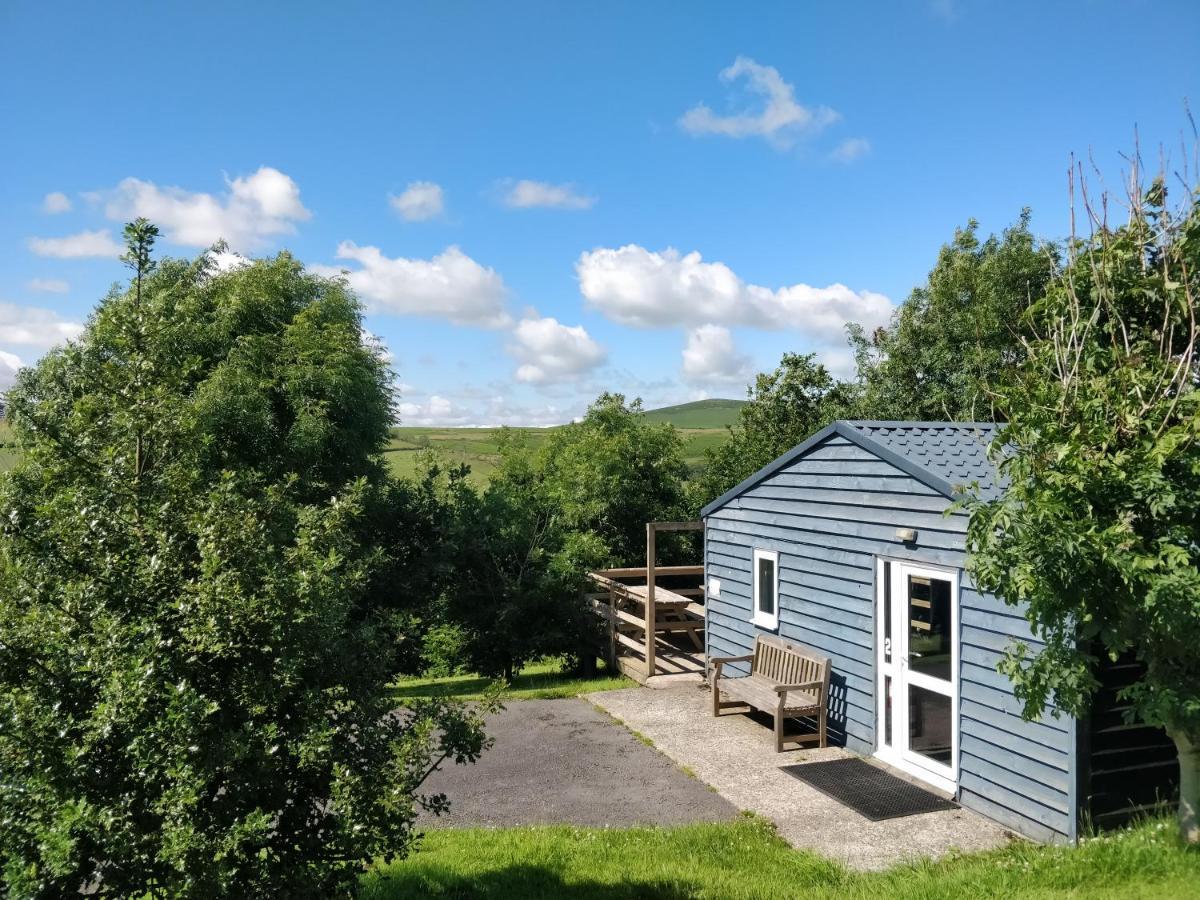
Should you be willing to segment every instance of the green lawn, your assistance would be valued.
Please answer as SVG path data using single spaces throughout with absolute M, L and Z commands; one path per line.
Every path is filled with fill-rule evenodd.
M 601 673 L 597 678 L 584 679 L 563 672 L 559 661 L 554 660 L 529 664 L 503 692 L 502 699 L 552 699 L 577 696 L 581 694 L 634 686 L 634 682 L 621 675 Z M 444 678 L 406 678 L 393 685 L 393 695 L 397 702 L 434 696 L 464 699 L 479 699 L 494 683 L 494 679 L 473 675 L 464 675 Z
M 1127 832 L 1088 841 L 1076 848 L 1050 847 L 1018 842 L 1000 851 L 900 866 L 881 873 L 854 873 L 831 861 L 790 849 L 764 820 L 749 818 L 737 822 L 672 828 L 592 829 L 561 826 L 502 829 L 433 830 L 426 835 L 421 850 L 409 859 L 377 870 L 366 877 L 364 896 L 370 900 L 407 900 L 411 898 L 578 898 L 582 900 L 679 900 L 683 898 L 845 900 L 958 900 L 962 898 L 1056 898 L 1186 900 L 1200 897 L 1200 852 L 1181 849 L 1170 824 L 1152 821 Z

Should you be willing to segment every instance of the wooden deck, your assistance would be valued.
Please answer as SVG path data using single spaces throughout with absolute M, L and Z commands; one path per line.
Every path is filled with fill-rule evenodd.
M 589 573 L 589 579 L 601 590 L 587 595 L 592 607 L 607 622 L 609 642 L 608 653 L 609 663 L 640 683 L 658 675 L 677 675 L 704 671 L 704 632 L 705 622 L 703 566 L 655 566 L 655 538 L 658 531 L 700 529 L 700 522 L 671 522 L 647 524 L 647 567 L 609 569 Z M 671 582 L 669 587 L 659 581 Z

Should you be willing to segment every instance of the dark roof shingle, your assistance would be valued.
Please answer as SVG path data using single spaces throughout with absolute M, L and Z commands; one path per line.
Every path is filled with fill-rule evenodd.
M 943 422 L 867 421 L 846 421 L 848 425 L 867 438 L 905 458 L 956 489 L 964 489 L 977 482 L 980 496 L 984 499 L 994 499 L 1003 491 L 1003 481 L 987 453 L 987 449 L 1001 426 L 995 423 L 981 422 L 961 423 Z

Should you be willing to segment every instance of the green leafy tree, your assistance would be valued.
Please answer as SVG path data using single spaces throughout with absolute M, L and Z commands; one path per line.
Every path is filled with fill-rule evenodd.
M 401 856 L 412 847 L 414 814 L 422 802 L 441 809 L 445 798 L 417 796 L 429 768 L 447 758 L 474 759 L 485 743 L 476 718 L 437 704 L 393 716 L 385 685 L 395 667 L 395 642 L 380 580 L 386 556 L 371 537 L 386 496 L 378 454 L 388 433 L 390 378 L 385 364 L 362 342 L 359 306 L 340 282 L 311 277 L 287 253 L 222 275 L 207 258 L 153 263 L 154 227 L 140 220 L 125 229 L 134 283 L 102 301 L 79 340 L 53 351 L 19 378 L 9 407 L 23 458 L 0 486 L 0 872 L 7 897 L 69 897 L 81 890 L 119 897 L 325 897 L 352 894 L 363 865 L 373 858 Z
M 1143 677 L 1124 692 L 1130 718 L 1165 727 L 1178 748 L 1181 780 L 1180 824 L 1187 840 L 1200 843 L 1200 367 L 1197 354 L 1200 311 L 1200 210 L 1195 193 L 1173 213 L 1160 178 L 1144 194 L 1132 196 L 1129 223 L 1115 229 L 1093 216 L 1093 236 L 1072 242 L 1067 268 L 1030 312 L 1024 365 L 996 397 L 1007 424 L 995 440 L 1001 468 L 1011 485 L 1001 500 L 973 504 L 968 536 L 971 569 L 978 584 L 1014 604 L 1023 604 L 1035 634 L 1046 644 L 1034 654 L 1022 644 L 1012 647 L 1003 664 L 1029 716 L 1037 716 L 1050 698 L 1060 708 L 1082 715 L 1095 688 L 1098 659 L 1132 652 L 1145 666 Z
M 586 573 L 604 560 L 607 549 L 596 533 L 572 531 L 554 493 L 548 490 L 538 460 L 521 434 L 507 431 L 501 434 L 501 463 L 483 494 L 464 493 L 459 496 L 460 535 L 455 542 L 459 579 L 448 595 L 449 617 L 466 637 L 465 649 L 470 667 L 481 674 L 501 676 L 508 680 L 527 663 L 543 656 L 576 655 L 596 641 L 597 619 L 583 604 L 581 596 Z
M 639 399 L 627 404 L 624 395 L 605 393 L 596 399 L 581 420 L 555 430 L 542 447 L 534 463 L 545 501 L 560 514 L 563 527 L 570 532 L 594 536 L 602 542 L 609 562 L 626 565 L 645 557 L 646 522 L 677 519 L 685 514 L 684 484 L 688 474 L 682 455 L 682 439 L 672 425 L 647 422 Z
M 602 394 L 579 421 L 555 430 L 536 451 L 522 433 L 505 430 L 500 437 L 501 461 L 488 486 L 480 495 L 468 489 L 454 495 L 457 535 L 452 539 L 455 579 L 444 590 L 447 620 L 464 634 L 467 664 L 477 672 L 511 678 L 525 663 L 543 656 L 578 656 L 595 650 L 599 638 L 597 617 L 582 602 L 586 572 L 614 563 L 629 564 L 644 558 L 646 522 L 680 517 L 684 507 L 682 490 L 687 471 L 682 459 L 682 442 L 674 427 L 646 422 L 639 401 L 627 403 L 622 395 Z M 664 542 L 663 557 L 686 552 L 684 545 Z
M 749 402 L 739 410 L 738 420 L 730 429 L 729 439 L 717 448 L 706 450 L 704 469 L 690 487 L 692 507 L 698 509 L 833 421 L 846 416 L 854 406 L 856 394 L 854 387 L 834 379 L 812 354 L 787 353 L 773 372 L 759 374 L 749 392 Z
M 459 540 L 464 532 L 460 525 L 475 494 L 468 480 L 470 469 L 466 463 L 449 463 L 434 450 L 417 451 L 416 468 L 412 477 L 391 479 L 383 490 L 387 493 L 370 530 L 387 551 L 379 583 L 388 586 L 382 602 L 390 608 L 397 641 L 397 667 L 402 674 L 451 674 L 464 661 L 453 652 L 457 642 L 453 624 L 447 621 L 447 599 L 462 581 Z
M 1055 246 L 1038 241 L 1029 230 L 1029 210 L 1024 210 L 1016 223 L 1001 234 L 980 240 L 976 221 L 957 231 L 952 242 L 943 247 L 925 285 L 916 288 L 896 312 L 890 325 L 869 335 L 857 324 L 849 329 L 863 391 L 857 414 L 861 418 L 959 421 L 992 420 L 995 413 L 987 391 L 1024 359 L 1022 315 L 1032 302 L 1043 295 L 1058 262 L 1058 252 Z

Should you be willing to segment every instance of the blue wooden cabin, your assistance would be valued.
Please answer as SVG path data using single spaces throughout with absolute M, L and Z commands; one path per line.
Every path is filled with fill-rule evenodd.
M 997 427 L 989 423 L 839 421 L 819 432 L 705 507 L 706 651 L 710 657 L 749 654 L 758 632 L 776 633 L 830 655 L 833 669 L 829 715 L 830 741 L 881 760 L 956 797 L 961 804 L 1036 840 L 1075 841 L 1082 821 L 1119 822 L 1168 791 L 1178 772 L 1173 745 L 1160 730 L 1125 725 L 1114 693 L 1137 669 L 1130 661 L 1108 667 L 1093 713 L 1084 721 L 1046 709 L 1038 721 L 1024 721 L 1008 679 L 995 668 L 1006 646 L 1016 637 L 1038 647 L 1020 610 L 975 587 L 964 567 L 967 514 L 948 512 L 964 487 L 975 484 L 983 497 L 994 497 L 1003 488 L 985 450 Z

